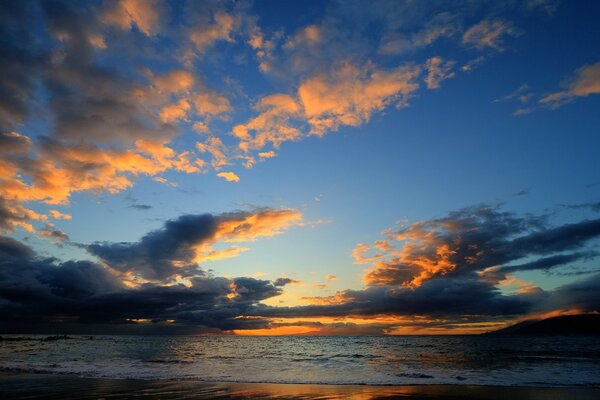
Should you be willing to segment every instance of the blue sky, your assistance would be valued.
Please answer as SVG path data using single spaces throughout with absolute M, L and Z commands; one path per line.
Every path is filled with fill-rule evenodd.
M 447 267 L 440 249 L 448 245 L 452 254 L 461 254 L 465 232 L 438 222 L 450 220 L 466 229 L 481 210 L 494 210 L 474 229 L 483 231 L 493 224 L 508 224 L 499 213 L 508 213 L 528 227 L 506 235 L 507 240 L 597 219 L 600 192 L 600 136 L 600 107 L 599 3 L 591 1 L 465 2 L 237 2 L 172 2 L 123 0 L 100 2 L 6 2 L 2 11 L 9 61 L 2 87 L 3 177 L 0 188 L 4 234 L 33 248 L 39 257 L 52 256 L 55 269 L 68 260 L 88 260 L 113 274 L 132 291 L 144 284 L 159 287 L 188 284 L 193 277 L 211 269 L 214 277 L 251 277 L 258 282 L 287 278 L 294 280 L 256 305 L 300 307 L 326 302 L 351 303 L 355 291 L 368 295 L 380 286 L 390 290 L 419 290 L 424 281 L 442 280 L 464 267 L 451 257 Z M 515 302 L 523 294 L 532 305 L 489 318 L 495 323 L 547 312 L 595 311 L 597 305 L 564 304 L 548 299 L 573 283 L 594 281 L 596 235 L 594 231 L 574 245 L 493 258 L 501 264 L 477 264 L 480 278 L 509 264 L 516 265 L 577 250 L 570 262 L 508 273 L 488 288 L 496 295 Z M 130 243 L 132 255 L 144 246 L 144 235 L 170 232 L 166 221 L 206 213 L 216 216 L 215 236 L 185 242 L 195 271 L 151 278 L 132 266 L 142 264 L 156 272 L 150 261 L 115 259 L 117 243 Z M 392 243 L 393 236 L 419 224 L 428 227 L 430 235 L 415 235 L 392 247 L 371 248 L 377 257 L 362 262 L 356 251 L 358 244 Z M 435 242 L 436 251 L 417 255 L 410 245 L 427 247 Z M 223 231 L 232 218 L 243 222 L 229 234 Z M 389 273 L 396 278 L 377 280 L 368 272 Z M 37 28 L 26 32 L 18 28 L 26 22 Z M 498 249 L 482 247 L 481 257 Z M 431 239 L 442 231 L 445 243 Z M 272 316 L 265 326 L 278 329 Z M 184 259 L 170 260 L 175 269 Z M 414 314 L 398 311 L 403 320 Z M 264 226 L 252 221 L 265 217 Z M 391 333 L 398 325 L 385 326 Z

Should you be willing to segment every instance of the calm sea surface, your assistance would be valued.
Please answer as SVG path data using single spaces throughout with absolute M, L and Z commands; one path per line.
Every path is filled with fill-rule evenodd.
M 33 340 L 0 342 L 0 369 L 36 372 L 69 373 L 93 377 L 154 379 L 178 379 L 208 381 L 243 382 L 400 385 L 415 384 L 462 384 L 485 385 L 552 386 L 600 385 L 600 341 L 598 337 L 553 337 L 549 338 L 464 336 L 308 337 L 248 337 L 226 336 L 199 337 L 193 336 L 162 337 L 118 336 L 95 336 L 93 340 L 83 336 L 73 336 L 70 340 L 47 341 L 38 340 L 46 336 L 30 336 Z

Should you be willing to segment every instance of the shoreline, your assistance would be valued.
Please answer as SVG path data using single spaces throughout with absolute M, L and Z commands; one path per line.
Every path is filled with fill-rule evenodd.
M 177 380 L 157 379 L 149 380 L 81 377 L 76 375 L 64 374 L 30 373 L 3 371 L 0 375 L 0 397 L 4 399 L 65 399 L 132 398 L 136 397 L 170 399 L 354 399 L 368 400 L 382 399 L 426 399 L 447 400 L 470 399 L 493 400 L 507 399 L 550 400 L 554 399 L 589 400 L 600 398 L 600 388 L 588 387 L 535 387 L 464 385 L 457 384 L 447 385 L 428 384 L 399 386 L 393 385 L 318 384 L 276 383 L 209 382 L 194 380 Z

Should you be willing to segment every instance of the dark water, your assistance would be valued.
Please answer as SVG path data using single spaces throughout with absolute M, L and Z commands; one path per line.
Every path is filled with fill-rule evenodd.
M 600 342 L 598 337 L 512 337 L 460 336 L 260 337 L 217 336 L 207 337 L 185 336 L 172 337 L 96 336 L 93 341 L 80 335 L 67 340 L 43 341 L 33 335 L 32 340 L 0 342 L 0 369 L 37 372 L 70 373 L 93 377 L 244 382 L 401 385 L 422 384 L 457 384 L 525 386 L 600 386 Z

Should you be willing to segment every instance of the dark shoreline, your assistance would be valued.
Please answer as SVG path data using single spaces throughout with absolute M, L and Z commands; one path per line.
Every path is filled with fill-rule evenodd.
M 285 384 L 208 382 L 195 381 L 88 378 L 71 375 L 38 374 L 5 372 L 0 374 L 0 399 L 107 399 L 142 398 L 157 399 L 306 399 L 359 399 L 363 400 L 386 399 L 426 399 L 447 400 L 470 399 L 495 400 L 508 399 L 549 400 L 558 399 L 581 400 L 591 400 L 600 398 L 600 388 L 577 387 L 567 388 L 448 385 L 420 385 L 398 386 Z

